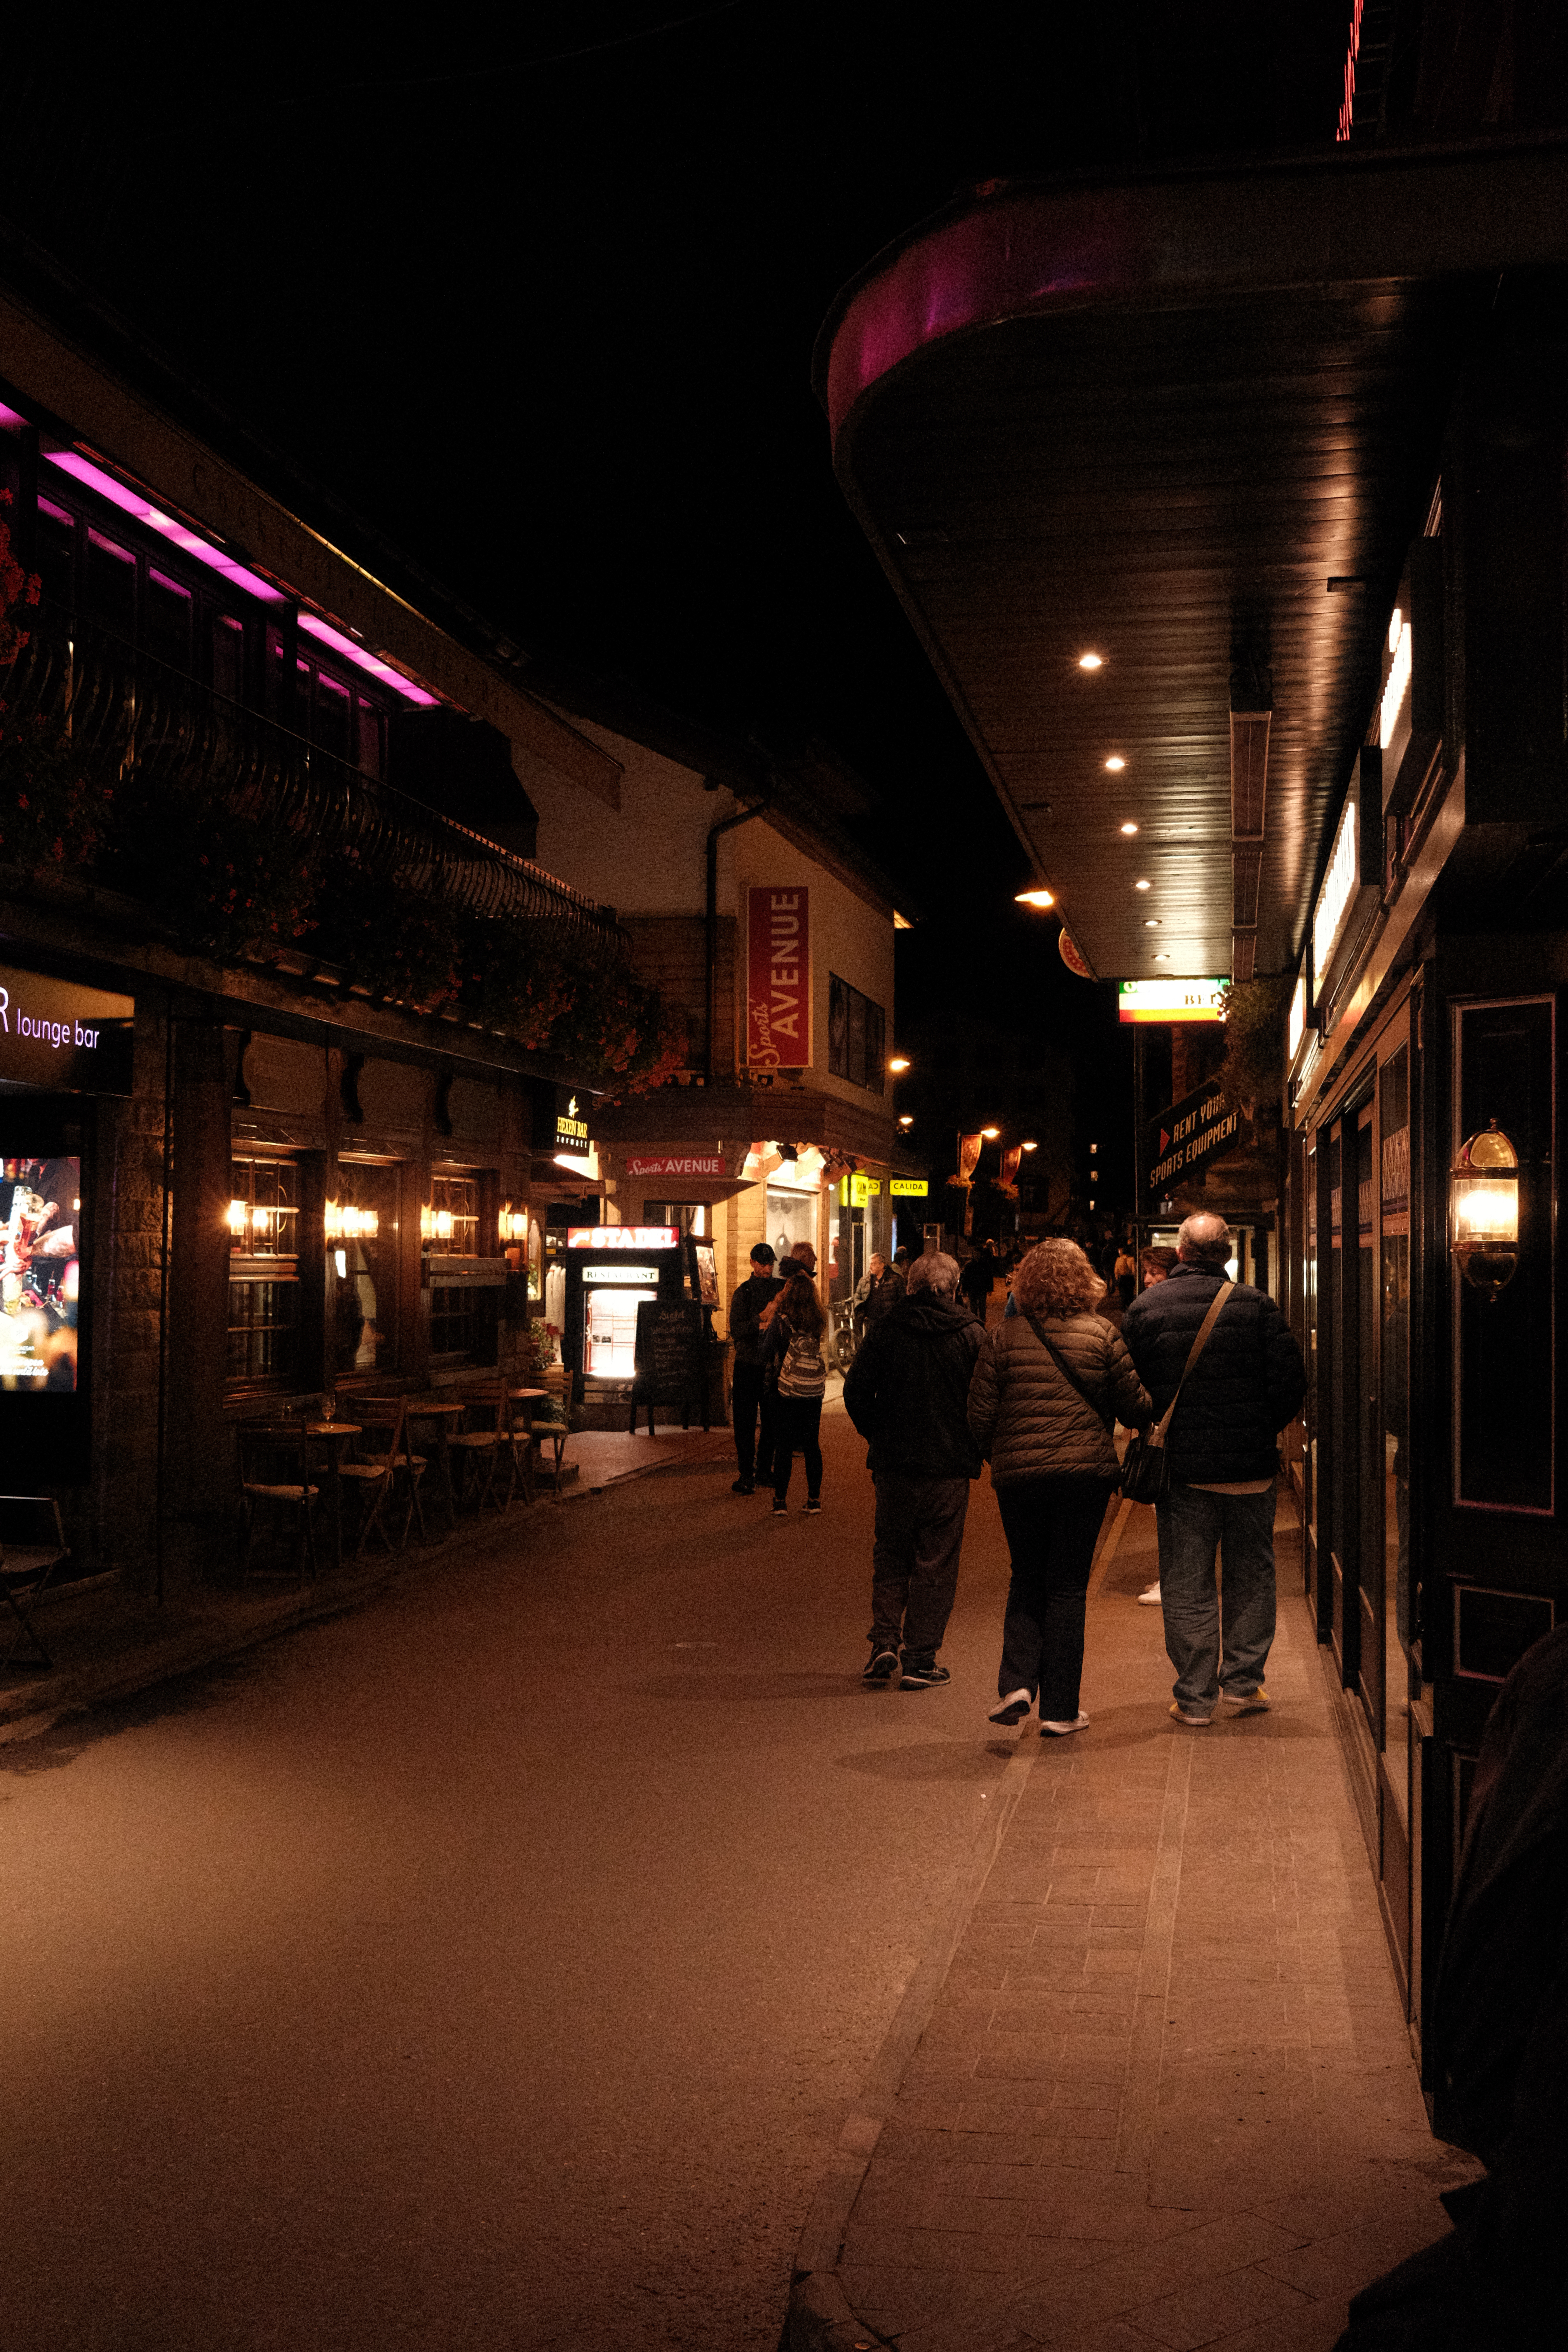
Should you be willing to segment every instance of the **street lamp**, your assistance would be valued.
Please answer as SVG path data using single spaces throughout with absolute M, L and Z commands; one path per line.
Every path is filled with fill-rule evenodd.
M 1055 903 L 1052 892 L 1042 887 L 1037 887 L 1015 894 L 1015 902 L 1038 909 L 1050 908 Z
M 889 1059 L 887 1066 L 889 1072 L 895 1075 L 900 1075 L 909 1070 L 911 1066 L 909 1057 L 897 1054 Z
M 999 1138 L 1002 1129 L 995 1126 L 985 1126 L 979 1131 L 987 1140 L 994 1140 Z

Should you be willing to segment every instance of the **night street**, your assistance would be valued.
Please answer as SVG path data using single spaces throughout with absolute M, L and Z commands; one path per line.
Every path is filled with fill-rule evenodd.
M 468 1565 L 415 1566 L 380 1603 L 141 1702 L 4 1748 L 4 1961 L 9 2030 L 4 2131 L 8 2252 L 6 2352 L 215 2352 L 215 2347 L 695 2346 L 774 2352 L 796 2238 L 816 2180 L 1006 1761 L 984 1735 L 1005 1559 L 990 1489 L 976 1488 L 945 1692 L 864 1691 L 869 1485 L 852 1431 L 830 1412 L 822 1518 L 731 1496 L 729 1460 L 643 1479 L 588 1500 L 515 1513 Z

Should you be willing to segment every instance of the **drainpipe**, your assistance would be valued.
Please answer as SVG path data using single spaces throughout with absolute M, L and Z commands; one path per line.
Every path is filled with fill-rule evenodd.
M 707 833 L 706 848 L 705 949 L 706 952 L 706 1034 L 704 1065 L 707 1082 L 712 1084 L 715 1076 L 714 1059 L 717 1018 L 718 963 L 718 846 L 720 836 L 763 814 L 770 803 L 765 798 L 713 824 Z

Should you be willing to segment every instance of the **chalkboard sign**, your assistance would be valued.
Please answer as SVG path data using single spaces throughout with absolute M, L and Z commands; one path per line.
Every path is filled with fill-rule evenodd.
M 684 1428 L 694 1407 L 700 1414 L 704 1429 L 709 1428 L 709 1344 L 704 1328 L 703 1309 L 697 1303 L 643 1300 L 637 1307 L 634 1381 L 630 1425 L 635 1431 L 637 1404 L 647 1405 L 651 1431 L 654 1406 L 679 1406 Z

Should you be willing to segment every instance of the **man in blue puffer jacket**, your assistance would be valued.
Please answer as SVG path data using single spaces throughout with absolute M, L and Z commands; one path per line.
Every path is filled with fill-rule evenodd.
M 1279 1433 L 1299 1412 L 1306 1385 L 1300 1349 L 1278 1308 L 1263 1291 L 1237 1283 L 1172 1416 L 1167 1440 L 1171 1486 L 1158 1507 L 1162 1600 L 1168 1654 L 1177 1673 L 1171 1715 L 1194 1728 L 1208 1725 L 1218 1705 L 1227 1715 L 1257 1711 L 1269 1705 L 1262 1679 L 1275 1628 L 1274 1517 Z M 1205 1213 L 1188 1217 L 1179 1231 L 1177 1264 L 1166 1279 L 1144 1290 L 1126 1311 L 1122 1338 L 1159 1417 L 1169 1408 L 1201 1325 L 1226 1275 L 1233 1237 L 1223 1218 Z M 1224 1554 L 1223 1655 L 1215 1554 Z

